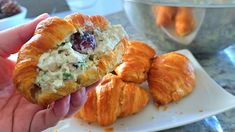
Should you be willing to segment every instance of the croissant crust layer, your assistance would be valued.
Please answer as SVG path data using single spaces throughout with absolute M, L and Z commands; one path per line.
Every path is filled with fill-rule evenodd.
M 153 98 L 154 102 L 158 105 L 165 105 L 171 102 L 174 102 L 179 100 L 190 93 L 191 93 L 195 86 L 195 72 L 192 64 L 187 57 L 175 52 L 169 52 L 171 53 L 164 54 L 159 56 L 155 58 L 154 59 L 149 72 L 148 77 L 148 83 L 150 90 L 150 92 Z
M 154 56 L 156 51 L 145 43 L 141 41 L 129 41 L 129 46 L 128 44 L 127 49 L 124 54 L 122 58 L 123 59 L 123 63 L 118 66 L 115 70 L 116 74 L 124 81 L 138 83 L 140 83 L 146 80 L 147 78 L 147 73 L 149 70 L 151 62 L 151 60 Z
M 144 89 L 139 87 L 137 84 L 124 82 L 118 76 L 111 74 L 107 74 L 103 79 L 99 85 L 94 89 L 88 93 L 88 98 L 86 102 L 79 112 L 75 114 L 75 117 L 77 117 L 89 122 L 97 122 L 102 126 L 106 126 L 111 124 L 115 122 L 118 117 L 123 117 L 134 114 L 140 111 L 145 107 L 148 102 L 149 98 L 148 99 L 148 94 Z

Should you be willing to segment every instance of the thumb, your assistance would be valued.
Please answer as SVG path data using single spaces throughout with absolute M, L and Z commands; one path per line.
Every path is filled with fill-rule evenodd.
M 9 56 L 11 54 L 18 52 L 18 51 L 24 43 L 25 43 L 31 38 L 34 33 L 34 31 L 38 23 L 43 20 L 49 17 L 50 16 L 46 13 L 44 13 L 33 20 L 25 24 L 20 25 L 6 30 L 0 31 L 0 56 L 5 58 Z
M 41 131 L 47 128 L 51 127 L 55 125 L 66 116 L 69 111 L 70 105 L 70 95 L 65 97 L 55 102 L 53 106 L 51 108 L 42 110 L 36 113 L 33 118 L 31 122 L 30 129 L 30 131 L 34 132 L 37 131 Z

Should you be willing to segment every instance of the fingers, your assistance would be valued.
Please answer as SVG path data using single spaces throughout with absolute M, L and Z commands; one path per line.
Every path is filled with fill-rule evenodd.
M 86 88 L 87 93 L 91 90 L 95 88 L 101 81 L 102 79 L 94 83 Z
M 85 103 L 87 99 L 87 93 L 91 90 L 95 88 L 100 82 L 100 80 L 91 85 L 85 88 L 86 87 L 84 87 L 78 91 L 72 94 L 71 95 L 70 109 L 68 115 L 65 117 L 68 117 L 75 113 L 76 111 L 80 111 L 79 110 Z
M 16 27 L 11 28 L 6 30 L 0 31 L 0 56 L 4 57 L 5 58 L 9 56 L 9 55 L 17 52 L 23 44 L 27 42 L 32 36 L 36 27 L 39 22 L 49 17 L 50 16 L 46 13 L 39 16 L 30 22 L 27 23 Z
M 14 109 L 14 112 L 12 112 L 13 118 L 14 116 L 12 124 L 13 125 L 12 130 L 14 132 L 18 132 L 29 131 L 30 125 L 29 125 L 32 119 L 33 119 L 33 115 L 38 111 L 42 109 L 40 106 L 33 104 L 30 103 L 24 98 L 19 94 L 14 94 L 14 96 L 19 96 L 18 103 L 15 99 L 16 102 L 8 102 L 10 103 L 14 103 L 8 105 L 13 105 L 13 104 L 17 103 Z M 11 117 L 10 115 L 9 117 Z
M 53 107 L 52 105 L 52 107 L 48 109 L 42 110 L 36 113 L 31 123 L 30 131 L 41 131 L 47 128 L 51 127 L 55 125 L 68 114 L 70 106 L 70 100 L 71 96 L 69 95 L 55 102 Z
M 81 108 L 85 102 L 87 98 L 86 92 L 86 88 L 84 87 L 82 88 L 78 91 L 74 93 L 71 94 L 70 107 L 69 113 L 65 116 L 68 117 L 70 116 Z
M 31 123 L 30 131 L 41 131 L 49 127 L 51 127 L 55 125 L 62 119 L 70 116 L 74 113 L 80 109 L 85 102 L 87 98 L 87 94 L 86 96 L 87 90 L 90 90 L 94 88 L 98 85 L 99 81 L 86 88 L 84 87 L 82 88 L 78 91 L 55 102 L 53 106 L 52 107 L 48 109 L 42 110 L 36 113 Z

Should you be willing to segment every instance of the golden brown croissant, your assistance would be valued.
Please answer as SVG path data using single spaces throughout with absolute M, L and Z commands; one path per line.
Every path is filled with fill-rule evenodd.
M 25 44 L 23 46 L 19 52 L 19 54 L 13 77 L 15 86 L 29 101 L 42 105 L 46 105 L 77 90 L 81 87 L 90 85 L 98 80 L 107 73 L 113 71 L 116 66 L 122 62 L 122 55 L 127 44 L 126 33 L 121 25 L 110 25 L 107 19 L 101 16 L 88 16 L 77 13 L 72 15 L 67 16 L 63 19 L 56 17 L 49 18 L 39 23 L 32 38 Z
M 107 74 L 103 79 L 97 87 L 88 93 L 88 99 L 86 103 L 84 105 L 79 112 L 74 115 L 75 117 L 80 118 L 86 121 L 91 122 L 97 122 L 102 126 L 106 126 L 111 124 L 115 122 L 115 120 L 119 117 L 124 117 L 138 112 L 142 110 L 147 103 L 148 101 L 148 95 L 146 91 L 138 86 L 137 84 L 123 82 L 118 76 L 111 74 Z
M 195 26 L 195 22 L 192 11 L 192 8 L 188 7 L 178 7 L 177 10 L 177 12 L 175 20 L 175 29 L 176 33 L 180 36 L 184 36 L 190 33 L 194 30 Z
M 119 77 L 120 76 L 123 81 L 133 82 L 138 83 L 140 83 L 146 80 L 147 76 L 147 73 L 150 67 L 151 59 L 154 57 L 155 53 L 154 49 L 149 46 L 143 42 L 139 41 L 130 41 L 126 51 L 125 50 L 125 54 L 123 56 L 123 63 L 118 66 L 115 70 L 115 71 Z
M 154 59 L 149 72 L 148 77 L 148 82 L 150 90 L 150 92 L 153 97 L 154 102 L 155 102 L 159 105 L 165 105 L 171 102 L 180 100 L 182 98 L 192 92 L 193 89 L 195 85 L 195 74 L 193 66 L 191 62 L 184 56 L 180 54 L 175 52 L 171 52 L 171 53 L 164 54 L 159 56 Z
M 156 20 L 156 24 L 159 28 L 161 26 L 166 27 L 172 25 L 174 22 L 174 20 L 177 9 L 176 7 L 166 6 L 157 6 L 155 9 Z

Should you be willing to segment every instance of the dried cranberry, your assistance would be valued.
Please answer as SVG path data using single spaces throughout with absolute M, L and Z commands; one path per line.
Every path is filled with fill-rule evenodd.
M 81 53 L 88 53 L 88 51 L 93 50 L 95 49 L 96 45 L 96 41 L 94 35 L 90 34 L 86 32 L 83 32 L 83 34 L 80 34 L 78 31 L 76 34 L 75 32 L 72 36 L 71 34 L 71 38 L 69 39 L 71 39 L 72 47 L 75 51 L 77 51 Z

